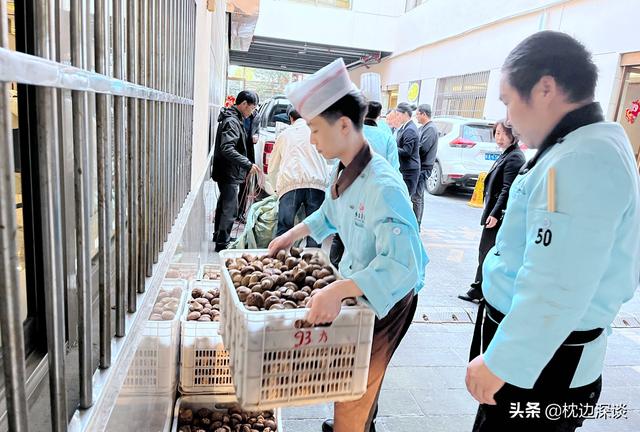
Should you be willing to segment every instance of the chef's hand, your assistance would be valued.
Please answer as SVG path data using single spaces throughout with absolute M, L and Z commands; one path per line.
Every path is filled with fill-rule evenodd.
M 305 320 L 311 324 L 329 324 L 333 322 L 340 313 L 343 298 L 340 292 L 340 285 L 346 281 L 337 281 L 319 290 L 310 300 L 307 305 L 309 309 Z
M 493 228 L 497 225 L 498 221 L 498 219 L 492 216 L 489 216 L 486 221 L 485 226 L 487 228 Z
M 288 231 L 272 240 L 268 247 L 268 256 L 274 256 L 281 250 L 288 251 L 296 241 L 308 236 L 311 234 L 309 228 L 302 221 Z
M 340 313 L 342 302 L 345 298 L 354 298 L 363 296 L 363 293 L 353 280 L 347 279 L 342 279 L 336 281 L 321 289 L 311 298 L 306 307 L 310 309 L 305 320 L 312 324 L 332 323 Z
M 291 234 L 291 230 L 275 238 L 269 243 L 268 250 L 268 256 L 274 256 L 281 250 L 288 251 L 291 247 L 295 241 Z
M 484 362 L 482 355 L 479 355 L 468 364 L 466 376 L 465 380 L 468 391 L 479 403 L 483 404 L 496 405 L 494 396 L 503 386 L 505 382 L 491 372 Z

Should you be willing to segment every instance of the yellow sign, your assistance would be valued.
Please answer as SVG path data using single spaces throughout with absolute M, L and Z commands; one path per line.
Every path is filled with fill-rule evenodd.
M 414 103 L 418 101 L 420 90 L 420 81 L 415 81 L 410 83 L 408 91 L 408 100 L 410 103 Z

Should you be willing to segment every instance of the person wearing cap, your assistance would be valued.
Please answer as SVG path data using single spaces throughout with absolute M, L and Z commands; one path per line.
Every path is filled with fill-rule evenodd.
M 308 305 L 307 321 L 313 324 L 331 323 L 339 314 L 344 298 L 357 297 L 376 313 L 367 389 L 363 397 L 355 401 L 334 403 L 334 420 L 323 423 L 323 431 L 352 432 L 368 432 L 376 429 L 373 425 L 379 392 L 386 369 L 396 348 L 406 333 L 416 309 L 418 292 L 424 286 L 424 270 L 428 260 L 418 233 L 417 223 L 412 210 L 410 198 L 400 175 L 386 160 L 371 150 L 362 133 L 363 121 L 366 106 L 362 95 L 351 82 L 342 58 L 338 59 L 303 81 L 287 87 L 286 96 L 311 126 L 311 141 L 326 159 L 337 158 L 340 162 L 331 178 L 331 183 L 321 208 L 289 231 L 273 240 L 269 246 L 270 255 L 289 248 L 296 241 L 309 235 L 319 242 L 337 232 L 345 243 L 345 252 L 338 268 L 343 278 L 318 291 Z
M 420 146 L 417 125 L 412 121 L 413 107 L 404 101 L 398 105 L 396 109 L 401 124 L 397 131 L 396 137 L 400 162 L 400 170 L 408 190 L 410 197 L 414 195 L 416 191 L 420 170 L 420 156 L 419 154 Z
M 640 276 L 640 185 L 637 168 L 628 138 L 619 123 L 605 122 L 600 104 L 594 102 L 597 68 L 585 47 L 570 36 L 561 32 L 543 31 L 528 37 L 509 54 L 502 68 L 500 98 L 507 107 L 508 120 L 526 143 L 539 151 L 523 168 L 512 184 L 503 221 L 494 247 L 486 257 L 483 268 L 483 291 L 486 303 L 482 301 L 472 343 L 466 381 L 469 392 L 480 403 L 473 431 L 515 430 L 520 431 L 572 431 L 581 426 L 589 410 L 570 407 L 595 407 L 601 393 L 603 364 L 611 325 L 622 305 L 634 295 Z M 525 410 L 536 415 L 521 415 Z
M 278 214 L 277 235 L 281 235 L 293 227 L 296 215 L 300 209 L 304 208 L 305 215 L 309 216 L 319 208 L 325 197 L 324 192 L 327 186 L 329 174 L 326 161 L 317 151 L 310 141 L 311 132 L 307 123 L 293 107 L 289 106 L 287 112 L 291 126 L 284 130 L 276 140 L 275 147 L 269 165 L 268 179 L 271 184 L 275 184 L 278 197 Z M 306 247 L 320 247 L 317 243 L 311 238 L 307 238 Z
M 415 194 L 411 197 L 419 226 L 420 228 L 424 207 L 424 194 L 426 187 L 426 183 L 431 174 L 436 158 L 438 146 L 438 131 L 436 126 L 431 120 L 431 106 L 427 104 L 422 104 L 418 106 L 416 113 L 416 119 L 420 125 L 419 132 L 419 140 L 420 172 Z

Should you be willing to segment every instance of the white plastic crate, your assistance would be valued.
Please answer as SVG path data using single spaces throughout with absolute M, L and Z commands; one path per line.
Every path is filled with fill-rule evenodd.
M 200 271 L 199 278 L 203 280 L 211 280 L 220 281 L 222 276 L 221 275 L 221 266 L 218 264 L 203 264 Z
M 114 431 L 118 432 L 131 430 L 134 431 L 157 432 L 170 432 L 173 424 L 174 394 L 169 395 L 155 396 L 128 396 L 120 395 L 117 400 L 107 422 L 106 426 L 92 428 L 91 430 L 96 430 L 110 432 Z
M 237 399 L 233 396 L 229 395 L 195 395 L 191 396 L 183 396 L 177 399 L 174 410 L 172 432 L 179 432 L 179 419 L 180 407 L 185 408 L 192 409 L 194 412 L 202 408 L 206 408 L 213 411 L 219 411 L 228 412 L 229 407 L 237 403 Z M 260 410 L 263 411 L 272 411 L 277 425 L 277 430 L 273 432 L 284 432 L 284 427 L 280 408 L 270 410 Z
M 253 410 L 312 404 L 330 401 L 346 401 L 359 399 L 366 392 L 375 314 L 366 306 L 343 307 L 338 317 L 329 327 L 296 328 L 296 323 L 305 319 L 308 309 L 300 309 L 263 311 L 256 312 L 247 310 L 238 297 L 227 269 L 223 265 L 221 298 L 222 308 L 222 335 L 226 346 L 230 353 L 232 371 L 238 399 L 244 408 Z M 221 260 L 238 257 L 245 253 L 256 255 L 266 254 L 267 250 L 226 250 L 221 253 Z M 327 264 L 329 259 L 317 249 L 306 249 L 320 254 Z
M 229 353 L 225 350 L 222 339 L 218 332 L 220 327 L 220 322 L 214 322 L 186 321 L 189 310 L 187 305 L 181 318 L 181 355 L 180 378 L 180 392 L 184 394 L 235 394 L 231 372 L 229 366 Z M 197 287 L 207 290 L 214 287 L 220 287 L 220 281 L 192 281 L 190 285 L 187 300 L 191 299 L 191 291 Z
M 183 279 L 189 281 L 196 279 L 198 277 L 199 269 L 198 264 L 188 263 L 170 263 L 167 271 L 164 277 L 166 279 Z
M 178 350 L 180 333 L 179 329 L 180 325 L 179 318 L 182 314 L 186 298 L 186 283 L 182 281 L 172 281 L 164 280 L 158 295 L 163 291 L 170 291 L 174 288 L 180 288 L 180 302 L 175 316 L 172 320 L 160 321 L 147 321 L 143 330 L 143 336 L 128 369 L 127 375 L 121 389 L 122 394 L 129 395 L 144 395 L 171 394 L 175 391 L 177 380 Z M 157 303 L 159 297 L 155 297 Z

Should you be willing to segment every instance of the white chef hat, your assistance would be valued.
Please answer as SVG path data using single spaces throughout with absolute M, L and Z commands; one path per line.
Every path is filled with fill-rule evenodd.
M 339 58 L 301 81 L 289 84 L 285 90 L 286 96 L 303 118 L 309 120 L 320 114 L 344 96 L 358 88 L 351 81 L 344 62 L 342 58 Z

